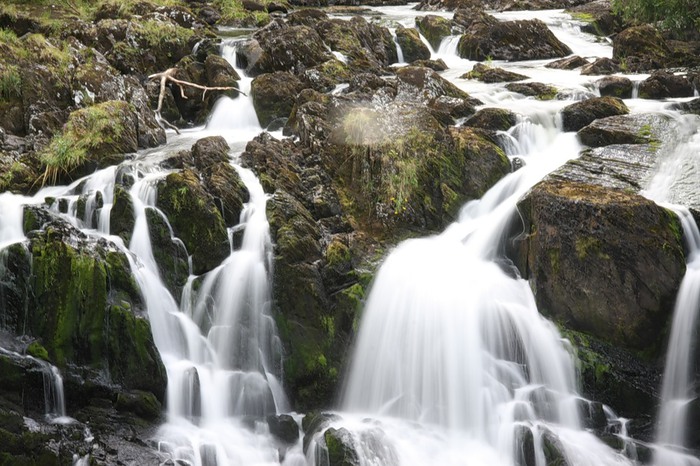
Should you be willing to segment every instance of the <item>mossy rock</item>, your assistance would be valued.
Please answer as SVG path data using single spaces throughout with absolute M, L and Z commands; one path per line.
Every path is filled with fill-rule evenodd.
M 194 274 L 201 274 L 211 270 L 220 264 L 228 255 L 230 251 L 228 236 L 223 219 L 212 198 L 204 189 L 201 182 L 195 173 L 188 168 L 180 172 L 172 173 L 158 183 L 157 205 L 167 216 L 176 236 L 182 240 L 187 248 L 188 253 L 192 256 Z
M 671 52 L 666 42 L 657 29 L 650 25 L 643 25 L 628 28 L 616 35 L 613 41 L 613 59 L 620 60 L 624 60 L 629 70 L 638 72 L 661 68 L 665 66 L 669 60 Z
M 669 325 L 676 293 L 685 270 L 685 261 L 679 220 L 673 214 L 641 196 L 626 191 L 573 181 L 552 178 L 539 183 L 518 205 L 525 224 L 525 238 L 528 265 L 523 271 L 534 289 L 538 307 L 544 313 L 573 329 L 586 332 L 606 342 L 652 357 L 660 356 L 664 340 L 663 330 Z
M 459 78 L 466 79 L 473 79 L 487 83 L 508 82 L 521 81 L 529 78 L 527 76 L 500 68 L 486 65 L 481 63 L 478 63 L 473 66 L 473 70 L 464 74 Z
M 278 72 L 262 74 L 254 79 L 251 86 L 251 94 L 256 112 L 261 125 L 265 127 L 278 118 L 288 118 L 294 105 L 296 97 L 305 87 L 297 77 L 290 73 L 285 71 L 278 71 Z
M 434 15 L 426 15 L 421 17 L 416 17 L 416 25 L 418 29 L 428 41 L 436 52 L 437 51 L 443 39 L 451 35 L 451 24 L 449 20 L 440 16 Z
M 614 97 L 597 97 L 572 104 L 562 109 L 561 113 L 563 129 L 566 131 L 577 131 L 597 119 L 611 116 L 628 114 L 629 110 L 622 100 Z
M 145 392 L 136 390 L 129 392 L 122 392 L 117 395 L 117 399 L 115 405 L 117 411 L 133 413 L 142 418 L 151 421 L 155 420 L 160 417 L 162 410 L 161 404 L 155 396 L 150 392 Z
M 558 92 L 557 88 L 546 84 L 534 82 L 527 83 L 508 83 L 505 88 L 512 92 L 516 92 L 530 97 L 534 97 L 539 100 L 551 100 L 555 98 Z
M 421 41 L 418 30 L 411 28 L 406 28 L 400 25 L 396 30 L 396 40 L 402 51 L 404 59 L 408 64 L 416 60 L 425 60 L 430 59 L 431 54 L 429 48 Z
M 149 236 L 151 243 L 154 258 L 158 267 L 159 273 L 162 280 L 175 299 L 179 301 L 183 288 L 187 281 L 189 274 L 188 256 L 187 251 L 181 242 L 171 237 L 171 230 L 161 213 L 151 207 L 147 207 L 146 214 L 148 225 Z
M 110 213 L 110 234 L 116 235 L 122 238 L 125 244 L 129 244 L 135 225 L 135 213 L 132 199 L 128 190 L 122 185 L 115 185 L 113 196 L 113 204 Z
M 494 131 L 506 131 L 517 123 L 517 115 L 510 110 L 499 108 L 484 108 L 465 121 L 464 126 L 469 126 Z
M 324 433 L 323 437 L 328 453 L 328 462 L 329 466 L 358 466 L 361 464 L 359 455 L 354 446 L 352 440 L 352 436 L 350 432 L 344 428 L 337 429 L 333 428 L 329 428 Z
M 136 116 L 134 107 L 125 101 L 110 101 L 72 112 L 61 134 L 54 136 L 46 149 L 42 152 L 41 159 L 45 169 L 44 181 L 48 183 L 68 181 L 90 174 L 97 169 L 116 164 L 124 160 L 126 155 L 134 152 L 138 149 Z

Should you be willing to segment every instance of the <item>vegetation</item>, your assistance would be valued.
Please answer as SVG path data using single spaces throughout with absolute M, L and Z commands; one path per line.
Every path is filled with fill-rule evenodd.
M 665 29 L 686 37 L 693 34 L 697 35 L 700 27 L 700 3 L 696 0 L 612 0 L 613 11 L 621 16 L 627 21 L 634 24 L 643 23 L 659 23 Z

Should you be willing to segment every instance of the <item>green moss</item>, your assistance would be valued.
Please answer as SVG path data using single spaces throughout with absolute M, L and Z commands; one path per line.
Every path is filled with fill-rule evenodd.
M 270 19 L 269 14 L 264 11 L 250 11 L 245 9 L 242 4 L 241 0 L 214 0 L 212 4 L 221 14 L 220 24 L 242 24 L 262 26 L 268 23 Z M 275 0 L 258 0 L 261 4 L 266 5 Z
M 110 101 L 75 111 L 70 116 L 61 133 L 54 136 L 51 140 L 47 148 L 43 150 L 40 156 L 41 161 L 45 167 L 44 182 L 55 183 L 60 172 L 69 174 L 81 166 L 98 151 L 106 155 L 119 153 L 124 150 L 121 138 L 127 129 L 124 125 L 124 115 L 135 111 L 132 105 L 122 101 Z
M 37 341 L 33 341 L 27 348 L 27 354 L 41 360 L 50 361 L 48 351 Z
M 334 266 L 342 264 L 348 262 L 351 258 L 350 250 L 343 242 L 335 240 L 331 242 L 328 246 L 325 254 L 326 260 L 329 266 Z

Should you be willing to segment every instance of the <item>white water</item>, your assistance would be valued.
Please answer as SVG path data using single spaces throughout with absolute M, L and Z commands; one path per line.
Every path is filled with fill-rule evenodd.
M 687 268 L 676 299 L 666 359 L 656 440 L 657 446 L 654 452 L 654 465 L 659 466 L 700 466 L 700 460 L 687 450 L 691 405 L 696 399 L 694 364 L 697 345 L 697 328 L 700 311 L 700 230 L 688 209 L 680 205 L 663 204 L 675 212 L 681 222 L 687 249 Z M 672 188 L 680 186 L 686 189 L 697 187 L 697 170 L 700 165 L 697 156 L 700 150 L 700 133 L 696 132 L 690 138 L 677 144 L 669 143 L 673 150 L 661 163 L 645 194 L 659 203 L 672 201 Z

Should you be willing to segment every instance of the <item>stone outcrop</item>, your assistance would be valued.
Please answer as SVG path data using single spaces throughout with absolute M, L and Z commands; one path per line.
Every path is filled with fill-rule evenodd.
M 566 131 L 576 131 L 589 124 L 599 118 L 610 116 L 628 114 L 629 110 L 622 100 L 614 97 L 602 97 L 589 99 L 572 104 L 564 108 L 561 112 L 563 128 Z

